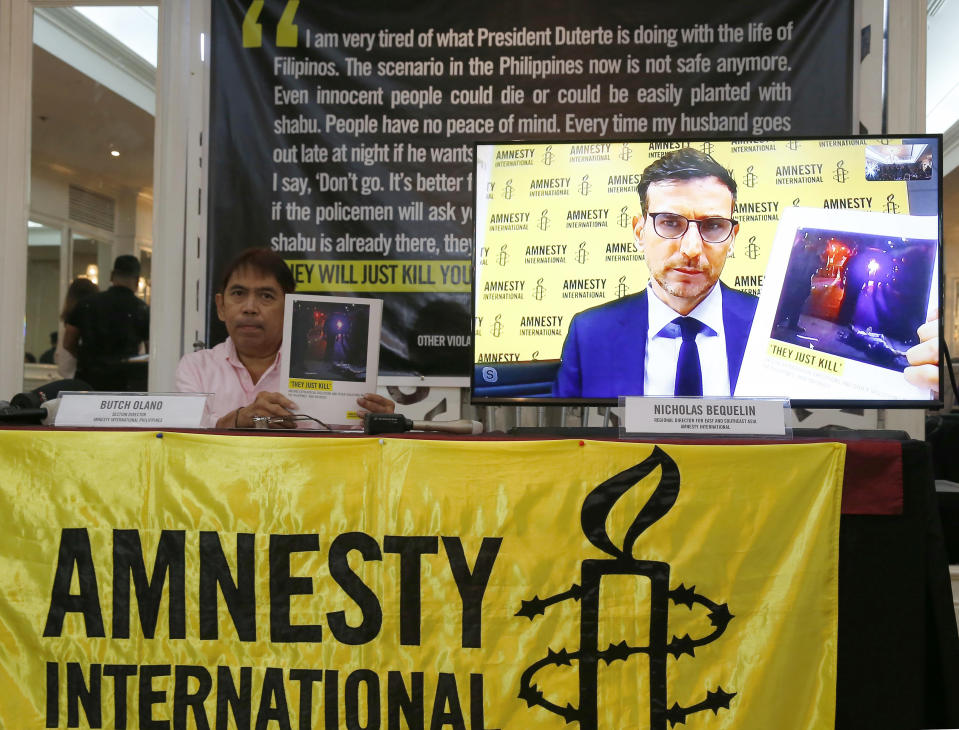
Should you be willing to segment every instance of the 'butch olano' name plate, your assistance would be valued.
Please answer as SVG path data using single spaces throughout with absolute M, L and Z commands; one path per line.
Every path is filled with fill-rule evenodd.
M 787 436 L 786 419 L 790 409 L 786 399 L 762 398 L 644 397 L 627 397 L 623 399 L 624 413 L 624 429 L 625 433 L 727 436 Z
M 55 419 L 55 426 L 115 428 L 200 428 L 209 394 L 164 393 L 155 394 L 137 393 L 68 392 L 60 394 L 60 402 Z

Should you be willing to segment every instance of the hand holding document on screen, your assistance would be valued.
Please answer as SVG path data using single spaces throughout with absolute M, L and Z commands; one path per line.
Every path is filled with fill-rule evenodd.
M 938 236 L 938 217 L 843 210 L 789 208 L 780 219 L 747 347 L 736 396 L 769 396 L 789 392 L 797 399 L 876 400 L 926 400 L 930 389 L 908 382 L 903 372 L 910 365 L 906 351 L 920 343 L 918 331 L 937 296 L 936 275 Z
M 906 355 L 910 365 L 904 372 L 907 382 L 922 388 L 938 391 L 940 386 L 939 379 L 939 336 L 940 328 L 939 313 L 937 309 L 931 310 L 926 322 L 918 328 L 917 332 L 920 342 L 907 351 Z
M 345 297 L 333 297 L 303 294 L 287 294 L 285 300 L 282 360 L 285 368 L 286 396 L 297 404 L 299 416 L 315 423 L 318 428 L 362 430 L 363 412 L 357 409 L 357 399 L 376 391 L 382 310 L 382 300 Z

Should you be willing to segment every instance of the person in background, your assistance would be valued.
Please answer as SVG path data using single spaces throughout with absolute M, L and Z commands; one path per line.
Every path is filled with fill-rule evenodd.
M 80 301 L 88 297 L 99 293 L 99 289 L 96 284 L 86 277 L 76 277 L 68 287 L 60 317 L 60 323 L 54 357 L 54 362 L 57 366 L 57 370 L 60 376 L 65 379 L 71 379 L 75 376 L 77 362 L 76 357 L 63 347 L 65 322 Z
M 280 392 L 285 390 L 280 364 L 285 294 L 294 292 L 295 284 L 292 274 L 281 256 L 265 248 L 252 248 L 244 251 L 228 266 L 215 299 L 218 318 L 225 324 L 228 334 L 227 340 L 212 348 L 186 354 L 181 359 L 175 372 L 175 387 L 178 392 L 213 393 L 211 412 L 217 428 L 253 428 L 253 416 L 288 417 L 295 412 L 297 406 Z M 361 408 L 373 412 L 392 413 L 395 406 L 393 400 L 369 392 L 356 401 Z M 297 422 L 290 420 L 269 425 L 278 428 L 294 428 Z
M 39 363 L 44 364 L 54 364 L 55 353 L 58 339 L 58 332 L 53 330 L 50 334 L 50 347 L 41 354 L 38 360 Z
M 65 320 L 64 337 L 64 348 L 77 358 L 76 378 L 89 384 L 93 390 L 125 392 L 145 391 L 147 387 L 146 364 L 129 360 L 148 348 L 149 332 L 149 307 L 136 296 L 140 273 L 140 261 L 133 255 L 120 255 L 115 260 L 108 290 L 80 301 Z

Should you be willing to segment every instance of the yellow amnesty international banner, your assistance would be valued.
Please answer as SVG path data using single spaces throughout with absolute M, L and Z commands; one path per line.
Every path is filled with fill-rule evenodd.
M 566 440 L 527 442 L 229 436 L 186 434 L 5 431 L 0 443 L 0 728 L 530 728 L 714 728 L 833 727 L 836 683 L 838 532 L 844 447 L 840 445 L 688 446 Z

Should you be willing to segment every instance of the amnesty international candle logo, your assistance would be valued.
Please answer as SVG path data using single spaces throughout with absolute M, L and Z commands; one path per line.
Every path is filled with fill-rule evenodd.
M 618 156 L 619 159 L 624 162 L 628 162 L 632 157 L 633 153 L 628 143 L 623 143 L 620 149 Z
M 712 155 L 715 146 L 712 142 L 706 141 L 701 144 L 700 148 L 702 152 L 708 155 Z
M 547 291 L 543 283 L 544 279 L 541 277 L 537 279 L 535 288 L 534 289 L 534 297 L 537 301 L 541 301 L 545 296 Z
M 626 283 L 626 276 L 621 276 L 619 279 L 616 291 L 617 298 L 621 298 L 625 296 L 629 293 L 629 288 Z
M 759 255 L 761 250 L 759 245 L 756 242 L 756 236 L 751 236 L 747 245 L 745 248 L 745 255 L 751 260 L 755 260 Z
M 580 648 L 548 650 L 546 656 L 531 663 L 521 675 L 518 696 L 531 708 L 541 708 L 562 718 L 567 724 L 578 722 L 582 730 L 598 730 L 600 673 L 618 662 L 630 662 L 631 656 L 642 655 L 646 661 L 636 664 L 636 671 L 648 666 L 649 730 L 665 730 L 699 712 L 729 710 L 737 693 L 723 690 L 719 678 L 704 680 L 703 700 L 685 707 L 674 701 L 670 707 L 667 676 L 669 657 L 676 663 L 688 664 L 697 649 L 719 640 L 734 617 L 725 603 L 718 603 L 682 583 L 670 589 L 670 563 L 660 560 L 648 560 L 634 557 L 634 548 L 642 534 L 670 511 L 679 498 L 681 477 L 676 462 L 657 445 L 648 458 L 603 482 L 585 497 L 580 513 L 582 530 L 588 541 L 611 557 L 607 559 L 584 559 L 581 564 L 581 582 L 562 592 L 546 597 L 523 600 L 516 615 L 534 621 L 552 606 L 567 601 L 580 601 Z M 636 622 L 648 623 L 646 644 L 632 645 L 624 639 L 600 649 L 600 625 L 603 620 L 601 586 L 620 576 L 637 576 L 649 583 L 649 602 L 645 616 L 634 616 Z M 626 532 L 621 548 L 614 543 L 606 530 L 606 522 L 620 498 L 658 469 L 659 483 Z M 536 676 L 543 668 L 570 666 L 575 662 L 578 670 L 579 706 L 552 701 L 536 682 Z M 694 605 L 702 607 L 711 628 L 696 636 L 669 636 L 670 603 L 692 610 Z
M 886 202 L 886 213 L 898 213 L 899 207 L 895 201 L 895 194 L 888 194 Z
M 512 178 L 505 181 L 503 191 L 503 199 L 510 200 L 513 196 L 514 190 L 512 182 Z
M 623 206 L 620 210 L 618 217 L 618 223 L 621 228 L 631 228 L 631 216 L 629 210 L 627 206 Z
M 832 179 L 836 182 L 842 184 L 846 183 L 849 177 L 849 173 L 845 168 L 845 160 L 839 160 L 832 174 Z
M 0 728 L 279 728 L 585 729 L 702 730 L 788 728 L 821 728 L 836 716 L 839 526 L 846 448 L 835 443 L 708 446 L 567 440 L 510 442 L 350 438 L 326 440 L 320 456 L 311 439 L 144 432 L 11 433 L 0 446 L 0 507 L 20 519 L 22 529 L 0 531 Z M 510 340 L 521 321 L 524 328 L 567 331 L 571 316 L 546 304 L 503 318 L 510 332 L 476 350 L 475 379 L 488 387 L 511 386 L 517 369 L 548 373 L 556 355 L 531 336 Z M 664 404 L 652 416 L 692 422 L 707 406 Z M 23 453 L 51 454 L 50 463 L 24 467 Z M 39 487 L 29 496 L 17 487 L 26 480 Z M 561 281 L 544 274 L 555 297 Z M 482 322 L 488 336 L 493 314 Z
M 503 244 L 500 248 L 500 250 L 497 256 L 497 264 L 502 267 L 505 267 L 509 261 L 510 257 L 507 251 L 507 244 Z
M 791 140 L 787 142 L 786 147 L 791 151 L 798 151 L 801 147 L 801 143 L 795 140 Z
M 589 258 L 589 253 L 587 249 L 587 243 L 588 242 L 584 241 L 579 244 L 576 256 L 576 262 L 581 265 L 585 264 Z
M 589 181 L 589 175 L 583 175 L 581 179 L 580 183 L 578 187 L 579 193 L 583 196 L 588 196 L 592 192 L 592 187 Z
M 497 314 L 494 320 L 491 330 L 492 335 L 497 338 L 502 336 L 504 327 L 501 320 L 502 314 Z
M 543 209 L 540 214 L 539 219 L 538 228 L 543 231 L 545 231 L 549 229 L 551 221 L 548 209 Z
M 754 172 L 754 166 L 750 164 L 747 168 L 746 174 L 744 176 L 743 182 L 746 187 L 752 188 L 756 186 L 758 181 L 758 176 Z
M 543 163 L 547 166 L 551 166 L 555 160 L 555 156 L 552 145 L 548 145 L 545 149 L 543 155 Z

